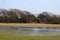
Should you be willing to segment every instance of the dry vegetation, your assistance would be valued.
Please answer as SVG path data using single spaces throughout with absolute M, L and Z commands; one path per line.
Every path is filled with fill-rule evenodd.
M 32 23 L 0 23 L 0 26 L 9 26 L 18 27 L 16 26 L 21 27 L 55 27 L 60 28 L 60 24 L 44 24 Z

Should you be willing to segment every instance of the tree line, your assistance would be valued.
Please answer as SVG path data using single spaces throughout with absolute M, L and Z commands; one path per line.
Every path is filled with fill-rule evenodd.
M 52 24 L 60 24 L 60 16 L 59 15 L 55 15 L 52 13 L 48 12 L 44 12 L 40 13 L 37 17 L 32 13 L 27 11 L 23 11 L 18 9 L 8 9 L 10 10 L 4 9 L 0 9 L 0 23 L 39 23 Z

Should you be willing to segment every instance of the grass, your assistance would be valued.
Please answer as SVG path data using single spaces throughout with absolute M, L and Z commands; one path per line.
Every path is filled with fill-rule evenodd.
M 0 33 L 0 40 L 60 40 L 60 36 L 21 36 L 17 35 L 19 36 L 12 34 L 10 34 Z
M 20 34 L 19 36 L 19 32 L 15 31 L 14 33 L 14 31 L 10 31 L 0 30 L 0 40 L 60 40 L 60 36 L 56 36 L 56 35 L 54 36 L 50 35 L 52 36 L 48 35 L 50 36 L 46 35 L 48 36 L 28 36 L 24 35 L 26 36 Z

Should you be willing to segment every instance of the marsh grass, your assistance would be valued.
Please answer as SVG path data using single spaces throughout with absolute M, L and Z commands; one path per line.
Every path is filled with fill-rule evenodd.
M 16 33 L 5 33 L 7 32 L 3 33 L 5 32 L 0 32 L 0 40 L 60 40 L 60 36 L 24 36 L 16 35 Z

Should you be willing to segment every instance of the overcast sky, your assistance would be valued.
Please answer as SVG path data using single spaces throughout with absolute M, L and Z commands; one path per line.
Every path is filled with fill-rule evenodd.
M 18 9 L 25 10 L 32 12 L 36 14 L 36 13 L 40 14 L 38 13 L 45 11 L 51 12 L 56 14 L 60 14 L 60 0 L 0 0 L 0 8 L 11 9 L 9 8 L 14 8 Z

